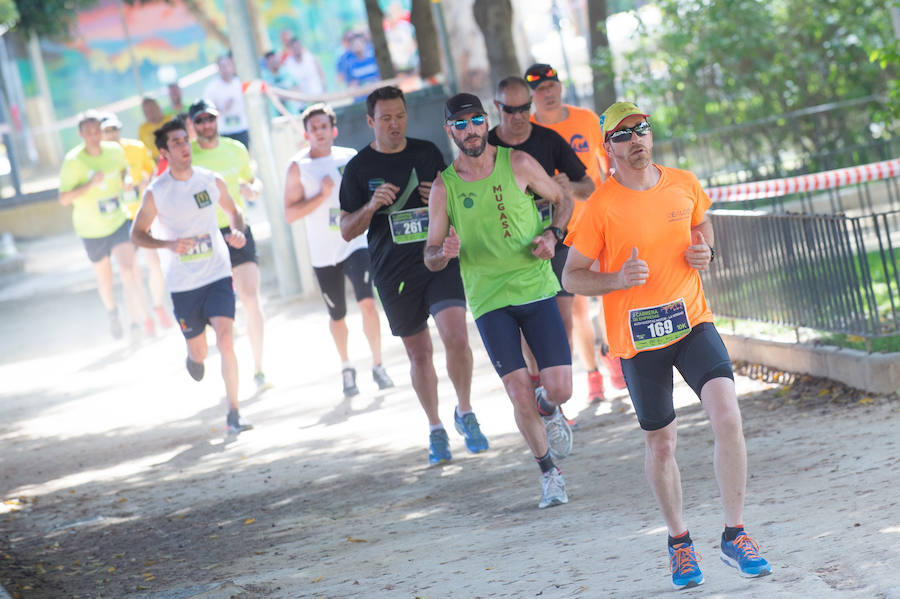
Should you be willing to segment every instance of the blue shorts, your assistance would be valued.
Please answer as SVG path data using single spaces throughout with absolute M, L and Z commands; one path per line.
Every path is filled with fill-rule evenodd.
M 96 263 L 110 256 L 112 251 L 115 246 L 125 243 L 131 243 L 130 238 L 130 230 L 132 221 L 126 220 L 117 230 L 108 236 L 97 238 L 82 238 L 83 244 L 91 262 Z
M 227 277 L 193 290 L 171 293 L 175 317 L 186 339 L 190 339 L 202 334 L 212 317 L 225 317 L 233 319 L 235 315 L 235 297 L 233 286 L 232 277 Z
M 723 377 L 734 379 L 732 366 L 728 353 L 714 325 L 708 321 L 695 326 L 687 336 L 672 345 L 659 349 L 640 352 L 631 358 L 621 360 L 622 370 L 641 428 L 649 431 L 661 429 L 671 423 L 675 418 L 673 399 L 673 366 L 677 368 L 685 380 L 699 398 L 703 385 L 711 379 Z
M 521 347 L 521 336 L 524 336 L 535 357 L 539 370 L 555 366 L 571 366 L 571 351 L 561 316 L 555 298 L 549 298 L 526 304 L 503 307 L 484 314 L 475 321 L 492 364 L 500 377 L 526 366 Z
M 346 314 L 345 277 L 350 280 L 357 302 L 374 297 L 374 293 L 371 278 L 370 256 L 367 248 L 361 248 L 355 251 L 342 262 L 334 266 L 318 267 L 313 268 L 314 272 L 331 319 L 336 321 L 344 318 Z

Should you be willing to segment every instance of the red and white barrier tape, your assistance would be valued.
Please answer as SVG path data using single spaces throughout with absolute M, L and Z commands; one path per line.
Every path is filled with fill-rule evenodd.
M 900 158 L 890 160 L 800 176 L 724 186 L 711 188 L 706 191 L 712 202 L 731 202 L 776 197 L 798 193 L 825 190 L 865 182 L 900 176 Z

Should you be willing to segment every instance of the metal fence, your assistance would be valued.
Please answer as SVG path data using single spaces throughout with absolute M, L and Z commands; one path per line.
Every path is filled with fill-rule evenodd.
M 654 139 L 654 158 L 658 163 L 690 170 L 696 174 L 703 185 L 708 187 L 806 174 L 886 160 L 900 155 L 900 122 L 881 116 L 887 113 L 885 98 L 878 96 L 867 96 L 859 98 L 810 107 L 752 122 L 726 126 L 684 137 L 666 139 L 656 135 Z
M 717 259 L 709 271 L 703 275 L 705 290 L 716 313 L 724 316 L 861 336 L 867 339 L 900 333 L 900 275 L 897 264 L 900 252 L 900 210 L 860 216 L 809 214 L 775 214 L 714 210 L 709 213 L 716 233 Z

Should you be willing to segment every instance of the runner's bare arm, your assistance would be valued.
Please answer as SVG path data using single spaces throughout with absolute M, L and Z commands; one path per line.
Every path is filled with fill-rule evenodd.
M 177 251 L 178 240 L 162 240 L 152 237 L 149 232 L 151 226 L 153 221 L 157 215 L 157 210 L 152 192 L 147 191 L 144 195 L 140 206 L 136 214 L 131 228 L 130 235 L 131 241 L 137 246 L 155 249 L 160 248 L 166 248 L 173 251 Z
M 585 256 L 573 245 L 569 250 L 562 276 L 562 285 L 568 291 L 575 294 L 587 296 L 598 296 L 639 285 L 643 285 L 649 277 L 649 268 L 646 262 L 639 258 L 637 248 L 633 249 L 630 257 L 626 259 L 619 271 L 611 272 L 596 272 L 590 270 L 594 260 Z
M 579 180 L 571 182 L 574 197 L 585 201 L 594 191 L 596 187 L 592 179 L 586 174 Z
M 573 210 L 574 200 L 564 192 L 561 186 L 549 177 L 537 161 L 530 155 L 523 151 L 513 150 L 510 155 L 515 177 L 521 189 L 531 188 L 536 193 L 554 203 L 554 213 L 551 225 L 565 231 Z M 556 240 L 552 233 L 548 231 L 544 233 L 552 239 L 552 243 L 556 245 Z
M 448 238 L 448 232 L 450 225 L 446 207 L 446 189 L 441 178 L 437 178 L 431 187 L 428 203 L 429 220 L 428 235 L 424 252 L 424 261 L 427 268 L 432 271 L 438 271 L 444 269 L 452 258 L 457 256 L 459 252 L 459 239 L 453 230 Z
M 322 179 L 320 191 L 315 195 L 307 197 L 300 175 L 300 166 L 293 162 L 289 168 L 286 179 L 284 197 L 284 206 L 286 221 L 291 223 L 307 216 L 322 204 L 330 195 L 335 185 L 330 176 L 326 176 Z
M 238 249 L 244 246 L 246 242 L 244 232 L 246 227 L 243 216 L 241 212 L 230 195 L 224 180 L 220 177 L 216 175 L 216 182 L 219 192 L 219 205 L 225 213 L 229 220 L 231 227 L 231 233 L 225 236 L 225 239 L 228 244 Z
M 712 259 L 712 248 L 714 245 L 714 234 L 712 226 L 709 220 L 704 217 L 703 221 L 696 225 L 691 227 L 691 244 L 685 252 L 685 259 L 692 268 L 703 271 L 707 269 Z
M 400 190 L 399 186 L 389 183 L 384 183 L 377 188 L 368 202 L 360 208 L 353 212 L 341 211 L 340 227 L 343 240 L 350 241 L 366 231 L 376 211 L 382 207 L 392 204 Z
M 102 171 L 96 171 L 91 178 L 85 183 L 65 192 L 60 192 L 59 199 L 60 204 L 67 206 L 71 204 L 86 193 L 92 188 L 101 184 L 104 180 L 105 176 Z

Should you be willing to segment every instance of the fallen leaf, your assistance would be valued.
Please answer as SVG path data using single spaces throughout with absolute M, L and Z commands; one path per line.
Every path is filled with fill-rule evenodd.
M 118 503 L 123 503 L 128 501 L 128 499 L 124 497 L 123 497 L 119 499 Z
M 358 539 L 351 536 L 347 536 L 347 541 L 353 543 L 367 543 L 368 541 L 364 539 Z
M 217 538 L 217 534 L 213 534 L 208 537 L 210 539 L 212 539 Z
M 822 397 L 829 394 L 830 393 L 830 389 L 826 388 L 825 389 L 821 389 L 817 394 L 818 397 Z
M 251 518 L 253 517 L 249 518 L 244 521 L 244 525 L 248 525 L 252 524 L 256 522 L 255 518 Z
M 874 399 L 870 397 L 864 397 L 860 399 L 858 403 L 863 404 L 870 404 L 874 402 Z
M 318 577 L 311 582 L 316 583 L 317 583 L 322 581 L 323 577 L 321 576 Z
M 107 568 L 107 571 L 110 572 L 110 573 L 115 571 L 117 569 L 113 566 L 111 566 Z

